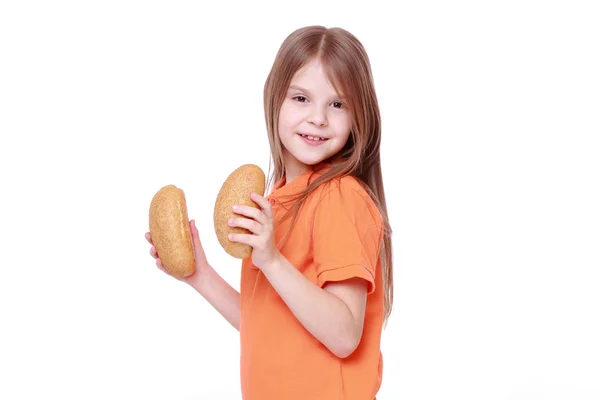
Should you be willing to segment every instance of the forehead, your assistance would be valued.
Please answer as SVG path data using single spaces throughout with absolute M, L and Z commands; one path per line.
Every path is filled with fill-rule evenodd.
M 290 89 L 299 89 L 316 92 L 315 94 L 321 94 L 338 95 L 342 96 L 342 92 L 339 87 L 336 87 L 335 83 L 330 80 L 330 72 L 327 67 L 317 60 L 312 60 L 299 69 L 294 75 L 290 83 Z

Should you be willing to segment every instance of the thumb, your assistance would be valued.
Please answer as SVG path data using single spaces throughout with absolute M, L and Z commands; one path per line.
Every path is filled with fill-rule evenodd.
M 205 257 L 204 252 L 201 244 L 198 231 L 195 224 L 195 220 L 192 219 L 190 222 L 190 230 L 192 238 L 192 240 L 194 255 L 197 261 L 202 261 Z

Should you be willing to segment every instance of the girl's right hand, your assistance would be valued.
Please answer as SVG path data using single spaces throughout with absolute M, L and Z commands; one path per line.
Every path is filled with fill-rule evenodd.
M 208 263 L 202 246 L 199 237 L 198 231 L 195 225 L 195 220 L 190 220 L 190 230 L 192 237 L 193 250 L 196 263 L 196 268 L 193 274 L 184 278 L 173 277 L 176 279 L 193 286 L 204 269 L 208 268 Z M 145 237 L 148 242 L 152 245 L 150 252 L 151 256 L 156 260 L 157 267 L 170 276 L 172 276 L 167 272 L 162 263 L 155 247 L 154 246 L 150 232 L 146 232 Z

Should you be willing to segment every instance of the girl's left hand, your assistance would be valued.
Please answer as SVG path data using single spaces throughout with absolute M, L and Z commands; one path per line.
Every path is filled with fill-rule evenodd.
M 228 225 L 232 227 L 241 227 L 249 230 L 252 234 L 229 234 L 229 240 L 249 245 L 253 248 L 252 255 L 252 263 L 261 270 L 276 260 L 280 253 L 275 244 L 274 238 L 273 215 L 271 205 L 267 199 L 257 193 L 251 192 L 251 199 L 262 209 L 258 209 L 250 206 L 238 205 L 233 205 L 233 212 L 247 217 L 232 218 L 228 221 Z

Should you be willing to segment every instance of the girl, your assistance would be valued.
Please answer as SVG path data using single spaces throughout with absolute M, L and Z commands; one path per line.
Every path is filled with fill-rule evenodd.
M 232 210 L 241 216 L 228 221 L 230 225 L 248 229 L 252 233 L 231 235 L 230 240 L 253 246 L 252 255 L 242 261 L 240 293 L 223 280 L 207 261 L 194 221 L 190 222 L 197 264 L 197 273 L 183 280 L 195 289 L 241 333 L 241 385 L 243 400 L 374 400 L 381 384 L 382 374 L 381 335 L 384 322 L 390 314 L 392 302 L 392 251 L 380 160 L 380 116 L 368 58 L 362 45 L 353 35 L 343 29 L 312 26 L 296 30 L 286 38 L 279 50 L 264 88 L 265 116 L 274 170 L 269 179 L 270 193 L 266 198 L 254 192 L 250 197 L 261 209 L 238 205 Z M 158 267 L 163 268 L 153 245 L 151 251 Z

